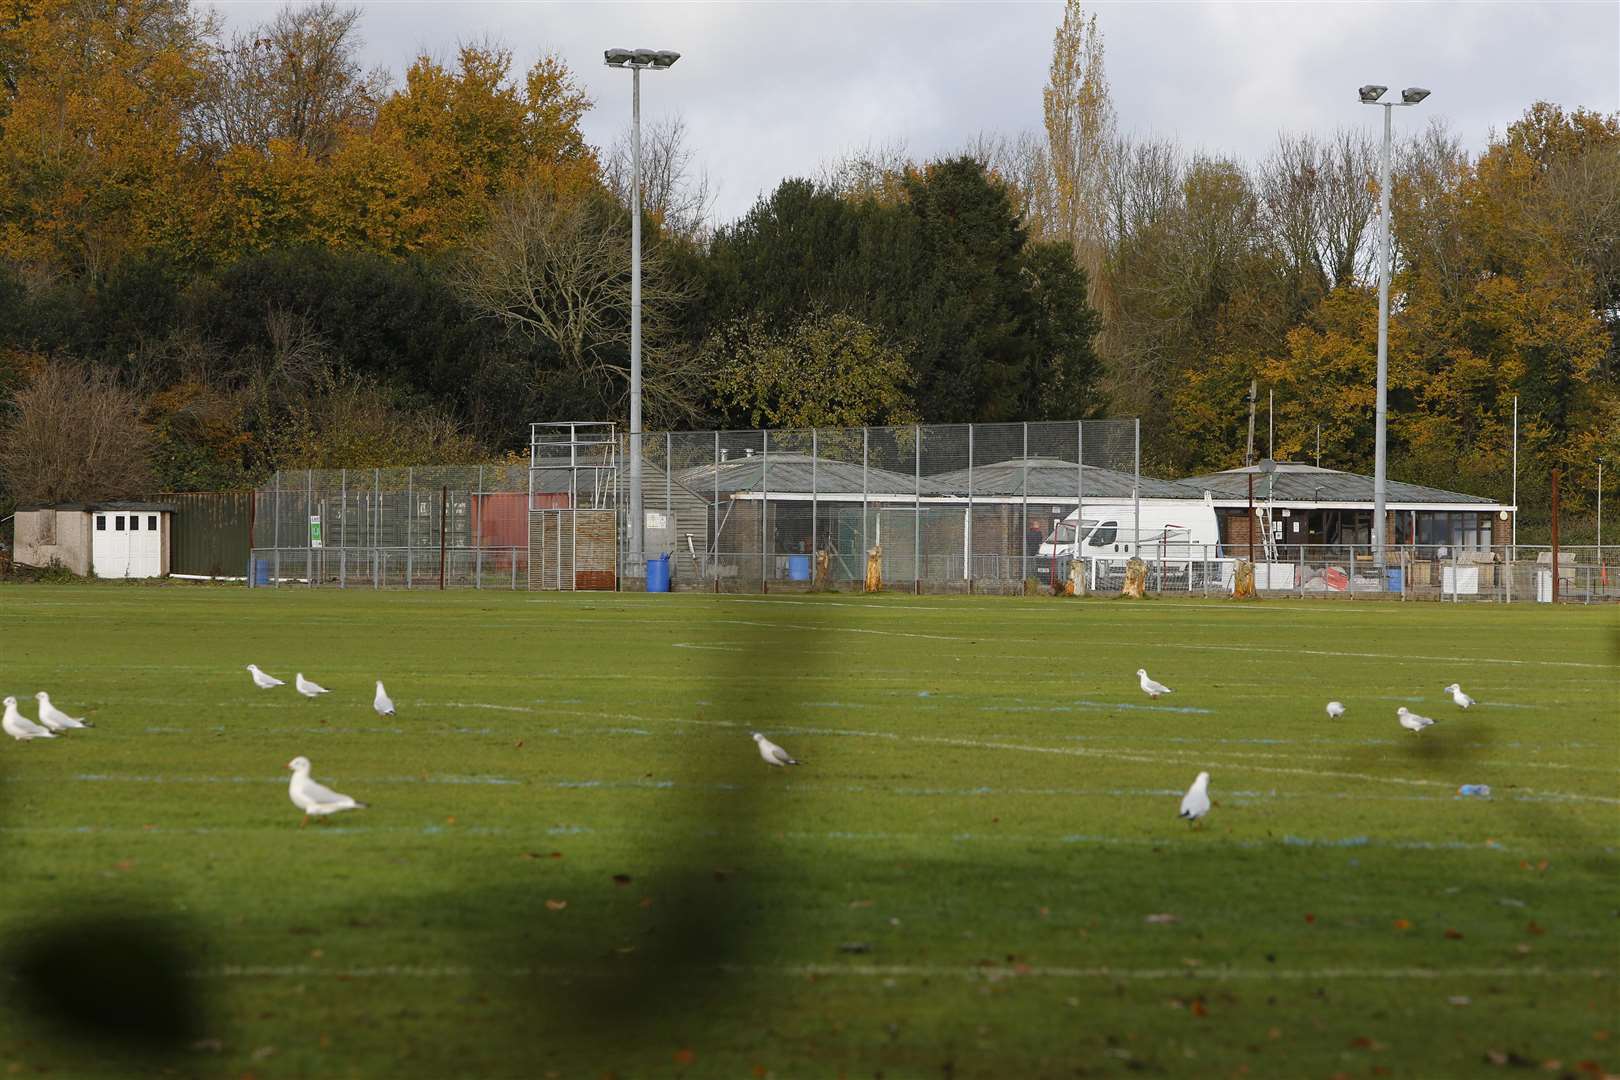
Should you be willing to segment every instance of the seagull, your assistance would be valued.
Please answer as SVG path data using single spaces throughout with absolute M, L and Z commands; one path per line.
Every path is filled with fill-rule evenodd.
M 52 704 L 47 692 L 41 691 L 34 695 L 39 704 L 38 710 L 41 723 L 52 731 L 61 731 L 69 729 L 86 728 L 95 726 L 83 719 L 70 717 Z
M 1414 733 L 1418 733 L 1425 728 L 1434 724 L 1435 720 L 1411 712 L 1403 706 L 1397 709 L 1397 713 L 1400 725 L 1404 728 Z
M 5 733 L 20 741 L 38 738 L 54 738 L 53 733 L 22 715 L 17 708 L 17 699 L 9 696 L 3 699 L 4 709 L 4 717 L 0 724 Z
M 1449 692 L 1456 705 L 1465 710 L 1469 708 L 1474 704 L 1474 700 L 1460 689 L 1460 684 L 1454 683 L 1444 688 L 1445 692 Z
M 378 680 L 376 684 L 376 691 L 373 704 L 376 712 L 380 715 L 386 717 L 395 715 L 395 706 L 385 690 L 382 681 Z
M 1160 695 L 1174 693 L 1171 689 L 1149 678 L 1145 669 L 1139 669 L 1137 673 L 1140 678 L 1141 689 L 1151 698 L 1157 699 Z
M 1211 805 L 1208 793 L 1208 784 L 1210 777 L 1209 772 L 1200 772 L 1181 802 L 1179 816 L 1191 822 L 1196 822 L 1209 812 Z
M 295 689 L 304 696 L 312 699 L 330 692 L 325 688 L 304 678 L 300 671 L 295 677 Z
M 1341 702 L 1334 700 L 1326 704 L 1326 713 L 1330 719 L 1337 719 L 1343 715 L 1346 711 L 1345 707 Z
M 312 816 L 322 816 L 350 809 L 366 808 L 367 804 L 358 802 L 350 796 L 337 793 L 311 779 L 310 774 L 311 763 L 306 757 L 298 756 L 291 760 L 286 767 L 294 772 L 289 785 L 289 796 L 294 805 L 304 811 L 304 824 Z
M 251 674 L 256 685 L 263 689 L 270 689 L 284 685 L 284 681 L 276 678 L 262 671 L 254 664 L 250 664 L 245 667 Z
M 801 764 L 784 750 L 769 740 L 762 734 L 756 732 L 751 735 L 757 745 L 762 759 L 769 765 L 777 767 Z

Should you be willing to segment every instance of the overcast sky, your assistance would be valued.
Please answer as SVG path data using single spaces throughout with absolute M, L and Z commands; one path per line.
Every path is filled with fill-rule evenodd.
M 456 44 L 488 38 L 506 43 L 524 68 L 541 52 L 556 52 L 572 67 L 596 104 L 583 123 L 589 140 L 604 147 L 629 124 L 630 76 L 602 65 L 604 47 L 672 48 L 684 55 L 672 71 L 643 75 L 643 121 L 677 112 L 687 121 L 693 148 L 718 191 L 715 218 L 732 220 L 786 176 L 814 175 L 822 163 L 865 145 L 900 140 L 917 159 L 955 151 L 981 131 L 1012 135 L 1041 124 L 1041 95 L 1062 3 L 507 3 L 502 2 L 361 2 L 365 61 L 400 76 L 418 52 L 451 61 Z M 1163 3 L 1115 1 L 1090 4 L 1105 38 L 1109 81 L 1122 130 L 1175 137 L 1183 146 L 1258 160 L 1281 131 L 1375 124 L 1378 113 L 1357 103 L 1355 88 L 1366 82 L 1431 88 L 1428 103 L 1395 113 L 1400 132 L 1441 116 L 1476 150 L 1538 99 L 1610 112 L 1620 110 L 1620 2 L 1417 3 Z M 240 0 L 217 5 L 230 28 L 244 28 L 271 17 L 282 3 Z

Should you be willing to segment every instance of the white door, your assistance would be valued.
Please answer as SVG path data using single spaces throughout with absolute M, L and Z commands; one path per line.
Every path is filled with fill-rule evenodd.
M 126 512 L 98 511 L 95 515 L 92 549 L 92 569 L 97 577 L 120 578 L 128 576 L 130 548 L 130 535 L 129 526 L 132 515 Z
M 129 547 L 130 551 L 128 569 L 125 576 L 146 578 L 161 576 L 161 547 L 160 514 L 150 512 L 130 515 Z

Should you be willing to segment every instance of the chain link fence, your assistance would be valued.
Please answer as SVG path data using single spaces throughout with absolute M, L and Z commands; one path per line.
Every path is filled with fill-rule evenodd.
M 626 436 L 611 433 L 612 454 L 602 450 L 599 434 L 574 445 L 579 474 L 566 476 L 556 444 L 535 453 L 528 464 L 283 472 L 254 494 L 250 585 L 367 588 L 604 588 L 736 592 L 882 589 L 924 593 L 1019 593 L 1076 587 L 1101 594 L 1120 592 L 1130 558 L 1147 563 L 1146 590 L 1163 594 L 1227 595 L 1248 545 L 1222 544 L 1214 512 L 1194 485 L 1141 476 L 1136 420 L 651 434 L 643 436 L 643 559 L 631 556 Z M 1369 545 L 1292 545 L 1271 541 L 1255 551 L 1255 584 L 1260 595 L 1476 601 L 1551 601 L 1555 582 L 1561 601 L 1620 600 L 1614 557 L 1594 548 L 1564 548 L 1555 569 L 1549 549 L 1505 544 L 1481 547 L 1390 546 L 1382 572 Z

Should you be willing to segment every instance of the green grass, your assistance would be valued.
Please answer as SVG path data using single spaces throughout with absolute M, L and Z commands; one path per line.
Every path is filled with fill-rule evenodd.
M 195 943 L 187 963 L 207 1008 L 198 1046 L 160 1064 L 191 1076 L 935 1077 L 1497 1075 L 1491 1057 L 1620 1071 L 1616 610 L 1309 602 L 1060 601 L 1041 599 L 355 593 L 101 586 L 0 588 L 0 693 L 52 697 L 98 727 L 54 742 L 0 745 L 0 943 L 15 948 L 58 915 L 146 914 L 179 925 Z M 135 1068 L 28 1026 L 26 1011 L 0 1014 L 0 1074 L 127 1075 Z M 285 762 L 295 755 L 372 808 L 303 828 L 285 793 Z M 320 702 L 251 686 L 248 661 L 289 680 L 298 669 L 334 690 Z M 1205 768 L 1217 806 L 1196 831 L 1175 819 L 1180 793 Z M 771 772 L 756 758 L 749 731 L 764 730 L 808 764 Z M 382 677 L 400 706 L 392 721 L 371 713 L 371 682 Z M 1439 720 L 1420 737 L 1396 727 L 1400 703 Z M 1154 705 L 1135 686 L 1142 666 L 1177 692 Z M 1463 715 L 1439 691 L 1458 679 L 1482 704 Z M 1491 801 L 1453 797 L 1466 781 L 1492 785 Z M 1336 724 L 1321 713 L 1329 697 L 1350 707 Z

